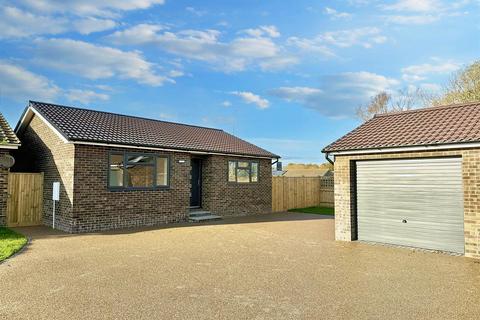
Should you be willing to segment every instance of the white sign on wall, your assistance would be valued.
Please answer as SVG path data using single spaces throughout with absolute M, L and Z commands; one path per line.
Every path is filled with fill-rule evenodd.
M 60 199 L 60 182 L 54 182 L 53 185 L 53 191 L 52 200 L 57 201 L 61 200 Z

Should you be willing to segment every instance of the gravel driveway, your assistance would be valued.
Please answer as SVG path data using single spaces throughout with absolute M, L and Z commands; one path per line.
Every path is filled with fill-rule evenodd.
M 304 214 L 282 214 L 230 219 L 214 224 L 186 224 L 157 229 L 130 230 L 98 234 L 72 235 L 55 232 L 43 227 L 19 229 L 33 239 L 25 251 L 0 265 L 0 318 L 11 319 L 323 319 L 478 319 L 480 314 L 480 261 L 459 257 L 358 243 L 342 243 L 333 241 L 334 220 L 327 217 Z

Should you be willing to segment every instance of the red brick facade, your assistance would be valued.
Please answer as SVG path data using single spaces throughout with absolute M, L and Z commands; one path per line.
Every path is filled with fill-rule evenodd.
M 73 144 L 64 142 L 39 117 L 34 117 L 21 137 L 22 143 L 20 154 L 23 159 L 27 159 L 17 169 L 22 171 L 45 172 L 43 221 L 47 225 L 52 225 L 52 182 L 61 181 L 61 195 L 56 217 L 57 228 L 70 232 L 84 232 L 141 226 L 147 226 L 188 221 L 191 181 L 191 157 L 197 157 L 184 152 L 167 152 Z M 226 216 L 267 213 L 271 211 L 271 161 L 267 159 L 256 159 L 260 164 L 258 182 L 246 184 L 228 183 L 228 160 L 241 158 L 213 156 L 202 156 L 203 160 L 202 182 L 203 186 L 202 200 L 203 208 L 217 214 Z M 109 154 L 113 151 L 121 151 L 147 153 L 170 156 L 170 184 L 168 188 L 149 190 L 112 190 L 107 187 Z

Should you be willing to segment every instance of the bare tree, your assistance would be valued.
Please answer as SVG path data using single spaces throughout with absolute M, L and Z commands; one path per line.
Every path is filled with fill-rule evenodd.
M 388 105 L 391 99 L 390 95 L 384 91 L 383 91 L 372 97 L 370 101 L 367 105 L 359 106 L 357 107 L 356 112 L 357 117 L 365 121 L 369 119 L 375 115 L 375 114 L 384 113 L 388 112 Z
M 394 98 L 389 94 L 383 91 L 372 97 L 368 104 L 360 106 L 356 109 L 356 113 L 357 117 L 364 121 L 365 121 L 371 118 L 376 114 L 380 114 L 390 112 L 396 112 L 409 110 L 424 104 L 424 91 L 418 88 L 414 89 L 415 90 L 405 88 L 399 91 Z
M 360 106 L 356 109 L 356 116 L 365 122 L 376 114 L 409 110 L 418 107 L 435 106 L 458 103 L 476 102 L 480 102 L 480 60 L 454 73 L 450 81 L 439 94 L 431 91 L 426 91 L 419 88 L 413 89 L 409 88 L 400 90 L 393 96 L 383 91 L 372 97 L 368 104 Z

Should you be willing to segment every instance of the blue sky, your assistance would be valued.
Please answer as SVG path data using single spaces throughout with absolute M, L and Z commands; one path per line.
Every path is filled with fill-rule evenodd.
M 354 109 L 382 90 L 398 96 L 399 90 L 421 88 L 435 92 L 447 81 L 451 73 L 480 57 L 480 1 L 405 0 L 385 1 L 354 0 L 346 1 L 282 0 L 260 1 L 243 0 L 221 1 L 128 0 L 123 1 L 105 0 L 34 0 L 0 1 L 0 110 L 11 124 L 15 125 L 29 99 L 45 101 L 171 121 L 221 128 L 283 156 L 285 162 L 325 162 L 320 149 L 359 124 L 354 115 Z

